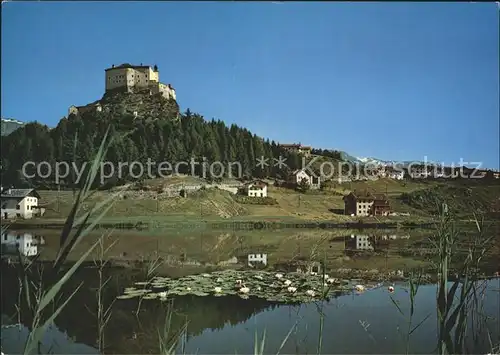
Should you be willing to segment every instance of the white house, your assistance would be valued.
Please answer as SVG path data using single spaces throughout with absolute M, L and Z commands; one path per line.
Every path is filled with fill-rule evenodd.
M 2 233 L 1 238 L 2 253 L 16 253 L 18 249 L 20 253 L 25 256 L 36 256 L 38 253 L 38 242 L 31 233 L 20 233 L 5 231 L 7 232 Z
M 247 184 L 246 187 L 247 196 L 252 197 L 267 197 L 267 190 L 268 184 L 263 181 L 259 180 L 255 181 L 254 181 Z
M 43 215 L 43 209 L 38 208 L 38 203 L 40 196 L 35 189 L 13 189 L 9 188 L 7 189 L 2 189 L 0 200 L 1 208 L 1 215 L 3 219 L 16 218 L 23 218 L 28 219 L 38 215 Z
M 315 177 L 311 175 L 308 174 L 305 170 L 306 169 L 300 169 L 292 172 L 290 176 L 290 181 L 291 183 L 299 185 L 304 178 L 307 181 L 311 188 L 318 189 L 320 188 L 320 181 L 319 177 Z
M 428 166 L 413 166 L 409 169 L 410 171 L 410 176 L 415 179 L 422 178 L 428 178 L 431 174 L 428 168 Z
M 262 264 L 266 266 L 267 264 L 267 254 L 248 254 L 248 266 L 253 266 L 256 264 Z
M 387 176 L 388 178 L 398 180 L 403 180 L 405 175 L 405 172 L 403 170 L 399 171 L 395 171 L 397 170 L 389 172 L 388 171 Z

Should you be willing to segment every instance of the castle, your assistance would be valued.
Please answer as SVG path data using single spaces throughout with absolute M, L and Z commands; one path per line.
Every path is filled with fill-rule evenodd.
M 156 94 L 160 93 L 164 98 L 177 100 L 175 90 L 170 84 L 164 84 L 159 81 L 159 74 L 158 67 L 155 65 L 154 67 L 141 65 L 137 66 L 126 63 L 118 66 L 112 65 L 112 67 L 105 69 L 105 92 L 123 91 L 128 92 L 136 92 L 149 90 L 150 94 Z

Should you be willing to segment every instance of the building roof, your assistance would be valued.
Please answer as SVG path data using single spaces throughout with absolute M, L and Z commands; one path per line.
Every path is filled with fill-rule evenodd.
M 362 199 L 373 200 L 374 202 L 379 201 L 378 204 L 383 203 L 383 204 L 388 203 L 387 195 L 383 194 L 374 194 L 370 192 L 365 190 L 366 191 L 354 191 L 349 193 L 348 195 L 344 196 L 344 200 L 345 199 L 350 196 L 354 197 L 356 199 Z
M 262 188 L 267 186 L 269 185 L 265 182 L 261 180 L 254 180 L 256 181 L 252 181 L 246 184 L 247 187 L 253 187 Z
M 390 205 L 390 204 L 387 198 L 383 197 L 379 198 L 375 198 L 373 204 L 374 207 L 389 207 Z
M 307 149 L 311 150 L 313 148 L 310 146 L 305 146 L 299 143 L 295 143 L 291 144 L 279 144 L 280 147 L 287 148 L 294 148 L 303 149 Z
M 40 196 L 36 191 L 34 188 L 26 189 L 15 189 L 3 188 L 1 192 L 1 198 L 20 199 L 21 199 L 27 196 L 32 193 L 34 193 L 35 197 L 40 198 Z
M 151 68 L 151 66 L 147 65 L 133 65 L 128 63 L 124 63 L 122 64 L 117 66 L 113 66 L 110 68 L 105 69 L 105 71 L 108 71 L 116 69 L 122 69 L 126 68 L 137 69 Z

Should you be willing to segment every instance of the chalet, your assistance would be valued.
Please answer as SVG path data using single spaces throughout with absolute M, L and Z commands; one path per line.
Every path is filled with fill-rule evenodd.
M 378 195 L 374 195 L 374 199 L 371 211 L 373 215 L 378 216 L 385 216 L 389 215 L 391 211 L 390 204 L 389 200 L 388 200 L 387 196 L 386 196 L 382 194 L 376 194 Z
M 415 179 L 422 178 L 427 178 L 431 175 L 429 167 L 426 165 L 414 165 L 409 168 L 409 173 L 411 177 L 411 178 Z
M 35 237 L 31 234 L 27 233 L 20 233 L 5 231 L 1 236 L 1 240 L 2 254 L 17 254 L 17 250 L 22 256 L 36 256 L 38 253 L 38 242 Z
M 279 146 L 287 151 L 302 155 L 306 157 L 311 155 L 312 151 L 312 147 L 310 146 L 304 146 L 299 143 L 297 144 L 280 144 Z
M 267 183 L 261 180 L 257 180 L 246 184 L 245 187 L 245 194 L 250 197 L 267 197 L 268 191 L 267 192 L 268 185 Z
M 320 181 L 319 177 L 316 177 L 311 174 L 311 175 L 306 172 L 305 169 L 300 169 L 292 172 L 289 177 L 289 182 L 294 185 L 298 185 L 305 179 L 308 185 L 313 189 L 319 189 L 320 187 Z
M 351 192 L 343 198 L 344 202 L 344 212 L 346 215 L 357 216 L 384 215 L 388 215 L 390 212 L 390 203 L 385 195 L 375 195 L 367 192 L 359 193 L 355 192 Z
M 43 215 L 44 209 L 38 208 L 38 203 L 40 196 L 35 189 L 13 189 L 9 188 L 7 189 L 2 189 L 0 198 L 1 210 L 1 215 L 3 219 L 16 218 L 20 218 L 29 219 L 38 215 Z
M 382 174 L 384 174 L 382 176 L 390 179 L 399 180 L 403 180 L 405 175 L 405 173 L 403 169 L 397 169 L 391 166 L 386 166 Z

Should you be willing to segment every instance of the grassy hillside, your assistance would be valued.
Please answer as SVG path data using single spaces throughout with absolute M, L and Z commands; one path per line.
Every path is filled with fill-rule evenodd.
M 357 221 L 352 217 L 343 215 L 343 195 L 350 191 L 366 189 L 375 192 L 387 192 L 394 212 L 409 212 L 411 220 L 431 217 L 433 210 L 424 202 L 416 196 L 427 196 L 428 191 L 450 191 L 447 187 L 435 182 L 404 182 L 385 180 L 339 184 L 324 191 L 310 191 L 304 194 L 285 188 L 269 186 L 269 195 L 277 204 L 267 205 L 246 204 L 236 198 L 230 192 L 217 189 L 200 190 L 191 192 L 185 197 L 158 192 L 158 187 L 181 186 L 185 184 L 201 184 L 203 180 L 191 177 L 170 179 L 156 179 L 148 182 L 151 191 L 126 191 L 108 213 L 106 219 L 108 221 L 185 221 L 221 220 L 232 219 L 240 220 L 285 221 L 289 220 L 348 221 Z M 35 221 L 56 221 L 64 219 L 68 214 L 73 203 L 73 193 L 69 191 L 40 190 L 41 202 L 47 209 L 44 217 Z M 105 199 L 112 191 L 98 191 L 85 207 L 89 208 L 94 203 Z M 487 187 L 477 187 L 472 190 L 478 192 L 484 198 L 494 196 L 495 192 L 489 191 Z M 409 203 L 400 196 L 415 196 L 409 201 L 419 201 L 419 203 Z M 395 216 L 387 219 L 399 220 Z M 458 199 L 455 206 L 461 206 Z
M 454 184 L 446 185 L 441 184 L 432 187 L 407 193 L 401 195 L 400 201 L 413 208 L 424 211 L 430 214 L 437 214 L 441 207 L 440 203 L 446 203 L 448 207 L 449 212 L 458 215 L 464 215 L 471 214 L 471 212 L 482 213 L 492 212 L 494 207 L 494 203 L 497 202 L 500 196 L 500 184 L 471 186 Z

